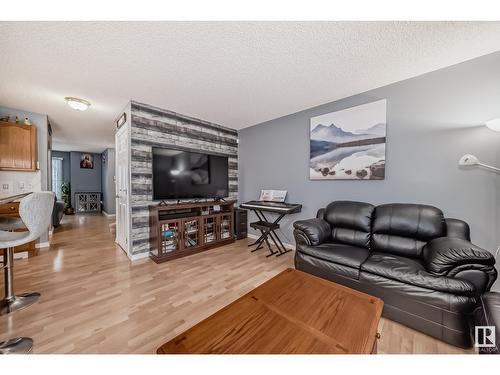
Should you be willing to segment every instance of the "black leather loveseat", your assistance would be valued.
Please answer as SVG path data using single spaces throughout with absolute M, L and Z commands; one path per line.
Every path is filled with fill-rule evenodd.
M 64 209 L 65 205 L 63 201 L 58 201 L 55 197 L 55 201 L 52 214 L 52 223 L 53 227 L 57 228 L 59 226 L 62 219 L 64 215 Z
M 483 333 L 487 333 L 489 339 L 478 337 L 479 341 L 479 354 L 500 354 L 500 293 L 496 292 L 486 292 L 481 298 L 481 300 L 474 312 L 474 322 L 476 326 L 482 327 Z M 493 330 L 496 334 L 490 336 Z M 481 336 L 479 332 L 478 330 L 478 336 Z M 492 330 L 489 332 L 486 330 Z
M 488 252 L 470 243 L 469 225 L 458 219 L 445 219 L 441 210 L 432 206 L 412 204 L 388 204 L 377 206 L 362 202 L 336 201 L 319 210 L 316 218 L 294 222 L 294 234 L 296 242 L 295 268 L 316 275 L 381 298 L 384 302 L 383 316 L 457 346 L 470 347 L 472 343 L 471 315 L 482 294 L 490 289 L 497 276 L 494 257 Z

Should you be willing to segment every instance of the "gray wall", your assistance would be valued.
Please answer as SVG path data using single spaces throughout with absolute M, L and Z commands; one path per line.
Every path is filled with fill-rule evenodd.
M 229 196 L 234 199 L 238 197 L 238 154 L 237 131 L 212 123 L 144 104 L 131 102 L 131 195 L 132 229 L 131 235 L 133 255 L 149 252 L 149 206 L 152 202 L 152 147 L 176 147 L 190 150 L 211 152 L 228 156 L 229 182 Z
M 72 204 L 76 212 L 75 201 L 75 193 L 82 192 L 101 192 L 101 154 L 97 154 L 93 153 L 94 167 L 93 169 L 86 169 L 80 168 L 80 160 L 81 156 L 85 152 L 78 152 L 70 151 L 70 167 L 72 198 Z
M 109 214 L 115 214 L 116 211 L 115 208 L 116 203 L 115 198 L 115 179 L 114 181 L 115 173 L 115 149 L 106 149 L 102 155 L 102 172 L 101 177 L 102 187 L 102 191 L 103 211 Z
M 303 203 L 302 213 L 286 217 L 281 234 L 286 242 L 293 243 L 292 222 L 299 219 L 313 217 L 317 209 L 334 200 L 359 200 L 378 204 L 390 202 L 414 202 L 434 205 L 442 209 L 446 216 L 464 219 L 470 223 L 473 241 L 491 251 L 495 250 L 500 242 L 500 179 L 490 172 L 476 168 L 465 170 L 457 166 L 458 158 L 465 153 L 472 153 L 485 163 L 500 165 L 500 134 L 480 125 L 486 120 L 500 116 L 500 53 L 496 53 L 447 68 L 283 117 L 239 131 L 240 201 L 257 199 L 260 189 L 286 189 L 289 193 L 287 202 Z M 385 98 L 387 99 L 387 132 L 386 179 L 382 181 L 309 181 L 309 122 L 311 117 Z

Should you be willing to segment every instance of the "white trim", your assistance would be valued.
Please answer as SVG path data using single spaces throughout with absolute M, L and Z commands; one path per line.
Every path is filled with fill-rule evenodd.
M 47 242 L 36 243 L 35 246 L 37 248 L 45 248 L 50 246 L 50 242 L 47 241 Z
M 132 115 L 131 106 L 131 101 L 129 101 L 122 112 L 126 113 L 126 121 L 115 133 L 115 188 L 117 188 L 116 170 L 118 172 L 118 165 L 120 161 L 118 153 L 117 142 L 119 138 L 124 137 L 125 142 L 125 151 L 126 177 L 127 178 L 125 195 L 126 207 L 128 213 L 125 218 L 126 223 L 124 228 L 120 228 L 122 231 L 118 231 L 119 227 L 117 222 L 115 241 L 117 241 L 118 234 L 125 234 L 125 249 L 122 247 L 129 259 L 134 260 L 139 258 L 133 256 L 131 252 L 132 248 L 130 237 L 132 232 L 131 207 L 131 159 L 131 119 Z M 115 198 L 117 210 L 119 207 L 119 198 Z
M 149 257 L 149 252 L 145 252 L 145 253 L 136 254 L 134 255 L 130 255 L 129 258 L 131 261 L 135 261 Z
M 23 252 L 14 253 L 14 259 L 26 259 L 30 256 L 29 255 L 27 251 Z M 4 256 L 0 255 L 0 260 L 3 264 L 3 257 Z
M 107 217 L 114 217 L 117 215 L 115 214 L 109 214 L 103 210 L 102 213 Z
M 283 245 L 288 249 L 295 250 L 295 246 L 296 245 L 283 242 Z M 247 237 L 254 239 L 257 239 L 261 236 L 249 233 L 248 232 Z

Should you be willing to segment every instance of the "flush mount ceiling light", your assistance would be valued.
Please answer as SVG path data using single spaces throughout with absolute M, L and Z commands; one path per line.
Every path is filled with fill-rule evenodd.
M 65 97 L 65 100 L 68 105 L 69 106 L 74 109 L 79 111 L 83 111 L 87 110 L 90 107 L 91 103 L 83 99 L 78 98 L 74 97 Z
M 498 119 L 493 119 L 485 123 L 488 128 L 492 130 L 500 132 L 500 118 L 496 118 Z

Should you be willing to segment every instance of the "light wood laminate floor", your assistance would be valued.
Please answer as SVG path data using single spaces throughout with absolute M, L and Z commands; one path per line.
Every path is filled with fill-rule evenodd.
M 246 240 L 188 257 L 157 265 L 148 259 L 131 262 L 113 241 L 106 216 L 64 216 L 61 227 L 55 230 L 49 249 L 41 250 L 37 257 L 15 261 L 15 291 L 19 293 L 27 291 L 38 291 L 43 295 L 36 304 L 13 314 L 0 317 L 0 341 L 16 336 L 30 336 L 35 340 L 34 353 L 154 353 L 157 347 L 288 267 L 293 267 L 293 251 L 281 257 L 266 258 L 264 249 L 250 254 Z M 378 345 L 378 353 L 465 353 L 463 351 L 396 323 L 382 318 L 379 330 L 382 336 Z

